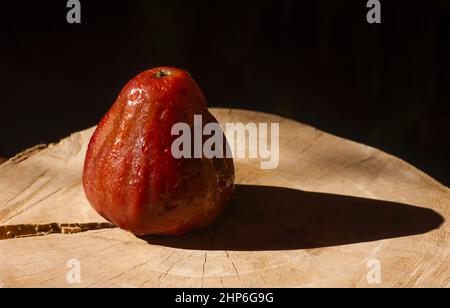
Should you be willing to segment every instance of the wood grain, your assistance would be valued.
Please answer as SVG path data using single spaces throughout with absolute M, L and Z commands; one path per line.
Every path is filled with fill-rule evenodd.
M 138 237 L 107 224 L 87 203 L 81 185 L 81 173 L 87 143 L 94 129 L 76 133 L 55 145 L 37 147 L 19 155 L 0 166 L 0 239 L 0 286 L 7 287 L 297 287 L 450 287 L 450 249 L 449 244 L 450 190 L 415 168 L 397 158 L 370 147 L 324 133 L 312 127 L 272 115 L 242 110 L 212 109 L 220 122 L 259 122 L 280 123 L 280 164 L 276 170 L 261 170 L 257 159 L 235 159 L 237 184 L 233 201 L 222 217 L 211 227 L 183 237 Z M 70 259 L 80 260 L 81 283 L 70 284 L 66 279 Z M 370 284 L 367 279 L 372 259 L 381 264 L 381 284 Z

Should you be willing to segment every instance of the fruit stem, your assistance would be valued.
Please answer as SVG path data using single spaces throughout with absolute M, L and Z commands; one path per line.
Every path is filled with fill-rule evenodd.
M 156 79 L 157 78 L 162 78 L 162 77 L 170 75 L 170 72 L 168 71 L 161 71 L 163 70 L 159 71 L 155 74 Z

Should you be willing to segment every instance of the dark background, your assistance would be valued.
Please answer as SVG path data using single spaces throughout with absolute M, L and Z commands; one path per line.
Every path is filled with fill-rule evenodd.
M 0 105 L 0 156 L 10 156 L 37 143 L 56 141 L 75 131 L 95 125 L 111 105 L 124 84 L 141 71 L 159 65 L 177 66 L 188 70 L 202 87 L 211 106 L 244 108 L 265 111 L 295 119 L 331 133 L 374 146 L 402 158 L 449 186 L 450 182 L 450 76 L 450 1 L 410 1 L 382 0 L 382 24 L 368 24 L 366 20 L 366 0 L 301 1 L 287 0 L 259 1 L 204 0 L 196 1 L 82 1 L 82 23 L 69 25 L 66 21 L 66 0 L 55 1 L 9 1 L 1 4 Z

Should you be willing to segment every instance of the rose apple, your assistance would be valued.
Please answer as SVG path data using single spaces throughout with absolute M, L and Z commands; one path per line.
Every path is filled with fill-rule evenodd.
M 205 98 L 200 88 L 187 72 L 176 68 L 160 67 L 143 72 L 131 80 L 122 90 L 113 106 L 100 122 L 90 141 L 86 156 L 83 175 L 83 185 L 87 198 L 96 211 L 106 219 L 122 228 L 138 235 L 153 234 L 179 235 L 194 229 L 208 225 L 220 214 L 230 199 L 234 188 L 234 170 L 232 158 L 174 158 L 171 152 L 171 145 L 176 137 L 171 134 L 172 125 L 181 122 L 193 127 L 194 115 L 202 115 L 204 124 L 218 122 L 208 110 Z M 224 137 L 223 152 L 227 143 Z

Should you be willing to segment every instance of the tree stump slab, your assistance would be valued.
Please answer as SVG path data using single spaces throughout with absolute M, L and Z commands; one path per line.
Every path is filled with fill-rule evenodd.
M 139 238 L 108 223 L 93 210 L 86 200 L 82 187 L 81 176 L 87 144 L 94 128 L 75 133 L 55 145 L 40 145 L 16 156 L 0 166 L 0 287 L 450 287 L 450 190 L 417 169 L 399 159 L 374 148 L 331 135 L 309 126 L 273 115 L 250 111 L 229 109 L 211 109 L 221 124 L 228 122 L 280 123 L 280 159 L 278 169 L 262 170 L 258 159 L 235 159 L 237 187 L 232 202 L 218 221 L 208 228 L 180 237 L 147 236 Z

